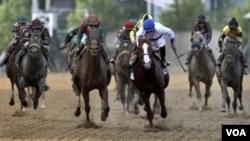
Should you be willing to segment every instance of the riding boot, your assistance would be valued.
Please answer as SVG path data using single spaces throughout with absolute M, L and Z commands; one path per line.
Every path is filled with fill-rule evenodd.
M 9 45 L 7 49 L 3 59 L 2 58 L 2 62 L 0 62 L 0 66 L 2 66 L 7 63 L 8 59 L 14 48 L 14 45 L 17 41 L 16 40 L 12 40 Z
M 188 53 L 188 57 L 186 59 L 186 63 L 184 64 L 188 65 L 191 61 L 193 54 L 191 51 Z
M 109 65 L 110 61 L 108 57 L 108 55 L 103 45 L 102 46 L 102 50 L 101 51 L 105 61 L 106 61 L 107 65 L 108 63 Z
M 119 49 L 117 48 L 116 47 L 115 54 L 111 59 L 110 62 L 114 64 L 115 64 L 115 61 L 118 55 Z
M 134 80 L 134 63 L 130 65 L 130 79 L 133 80 Z
M 218 57 L 216 65 L 216 71 L 218 76 L 221 76 L 221 71 L 220 71 L 222 60 L 223 62 L 224 56 L 225 56 L 223 52 L 222 53 L 219 57 Z
M 42 51 L 42 53 L 44 56 L 47 62 L 46 66 L 49 67 L 50 63 L 49 54 L 48 50 L 45 46 Z
M 215 57 L 211 48 L 209 48 L 208 53 L 209 51 L 209 55 L 216 66 L 216 61 Z
M 10 54 L 7 52 L 6 52 L 3 59 L 0 64 L 0 66 L 4 66 L 2 65 L 6 64 Z
M 161 65 L 164 70 L 167 66 L 166 59 L 165 60 L 166 52 L 165 46 L 161 47 L 160 48 L 161 62 Z
M 79 48 L 75 48 L 74 50 L 74 54 L 72 59 L 71 70 L 72 75 L 75 71 L 76 65 L 77 59 L 78 61 L 79 51 L 80 53 Z M 85 47 L 81 45 L 83 49 Z
M 18 69 L 19 68 L 20 70 L 21 66 L 21 60 L 23 56 L 24 56 L 26 52 L 26 48 L 23 47 L 17 54 L 15 59 L 15 63 Z
M 244 66 L 244 74 L 247 75 L 248 73 L 248 68 L 247 70 L 248 65 L 246 60 L 244 56 L 242 51 L 240 50 L 239 49 L 239 53 L 241 57 L 241 60 Z

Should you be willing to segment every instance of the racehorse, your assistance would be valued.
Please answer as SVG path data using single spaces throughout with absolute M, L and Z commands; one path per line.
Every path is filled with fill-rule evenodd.
M 227 37 L 226 39 L 224 51 L 224 58 L 222 62 L 220 70 L 221 72 L 220 76 L 217 75 L 219 84 L 220 84 L 222 95 L 222 103 L 221 110 L 222 112 L 226 112 L 226 104 L 224 103 L 227 103 L 228 109 L 228 113 L 230 113 L 230 98 L 228 94 L 227 87 L 231 87 L 233 89 L 234 93 L 234 99 L 232 105 L 234 112 L 235 113 L 236 113 L 237 107 L 237 98 L 239 99 L 240 103 L 239 109 L 243 111 L 242 98 L 242 83 L 243 79 L 244 67 L 239 54 L 238 47 L 238 42 L 234 39 Z
M 83 96 L 85 104 L 85 110 L 87 123 L 90 123 L 89 113 L 90 113 L 89 95 L 90 91 L 94 89 L 98 89 L 101 100 L 102 107 L 101 110 L 102 110 L 101 115 L 101 120 L 104 121 L 107 119 L 110 109 L 108 101 L 108 90 L 107 88 L 111 80 L 111 74 L 107 63 L 104 58 L 102 54 L 103 49 L 101 43 L 101 37 L 100 30 L 98 29 L 91 29 L 88 34 L 87 37 L 86 46 L 81 52 L 79 55 L 79 59 L 76 63 L 76 68 L 75 73 L 72 74 L 73 86 L 75 86 L 75 92 L 78 97 L 78 104 L 75 112 L 75 116 L 79 116 L 81 114 L 80 93 Z
M 130 41 L 124 40 L 125 41 L 121 41 L 115 63 L 115 75 L 117 83 L 116 89 L 117 91 L 117 97 L 120 97 L 120 99 L 123 105 L 124 112 L 127 114 L 129 114 L 129 110 L 130 104 L 134 99 L 135 98 L 134 96 L 137 90 L 132 82 L 129 77 L 130 73 L 129 58 L 131 48 L 132 50 L 132 45 Z M 139 109 L 137 103 L 138 102 L 133 102 L 134 111 L 135 115 L 139 113 Z M 126 93 L 125 91 L 127 85 L 127 96 L 126 98 Z M 126 103 L 125 105 L 125 101 L 126 99 Z M 125 106 L 126 104 L 126 108 Z
M 8 59 L 6 63 L 6 73 L 8 78 L 9 78 L 11 85 L 11 95 L 9 103 L 10 106 L 13 106 L 15 103 L 14 89 L 16 77 L 15 64 L 15 57 L 17 53 L 21 50 L 22 46 L 20 43 L 15 43 L 15 45 L 14 43 L 12 47 L 11 45 L 11 52 Z
M 202 111 L 201 96 L 200 86 L 200 82 L 203 82 L 205 85 L 205 104 L 203 104 L 207 107 L 208 98 L 211 94 L 210 89 L 212 85 L 213 75 L 214 77 L 215 71 L 215 63 L 213 62 L 209 53 L 213 53 L 208 51 L 210 50 L 205 46 L 203 38 L 201 32 L 197 31 L 193 34 L 192 39 L 192 52 L 193 56 L 191 60 L 191 62 L 188 67 L 188 78 L 190 86 L 190 92 L 189 96 L 191 97 L 192 96 L 191 91 L 193 86 L 194 86 L 196 91 L 199 108 L 199 111 Z
M 33 31 L 31 34 L 30 41 L 26 52 L 20 61 L 20 65 L 19 66 L 16 70 L 17 70 L 17 86 L 19 94 L 19 97 L 21 105 L 21 110 L 22 108 L 27 106 L 27 104 L 25 88 L 26 87 L 30 86 L 35 88 L 35 93 L 32 97 L 33 103 L 33 110 L 37 110 L 38 105 L 40 96 L 44 97 L 45 87 L 46 67 L 47 63 L 45 58 L 43 54 L 42 53 L 43 46 L 41 36 L 41 32 L 37 32 Z
M 149 99 L 152 93 L 154 93 L 158 97 L 160 105 L 161 105 L 161 117 L 166 119 L 167 115 L 167 109 L 165 105 L 165 94 L 164 90 L 168 85 L 169 79 L 169 75 L 168 73 L 164 75 L 163 72 L 160 61 L 159 62 L 160 58 L 156 56 L 151 45 L 151 41 L 147 37 L 141 36 L 139 38 L 139 43 L 136 52 L 138 54 L 138 58 L 135 63 L 134 72 L 134 83 L 140 94 L 143 100 L 145 105 L 145 109 L 147 113 L 147 119 L 148 117 L 150 127 L 153 127 L 153 119 L 154 113 L 151 109 L 150 103 L 150 99 Z M 158 51 L 159 53 L 159 48 Z

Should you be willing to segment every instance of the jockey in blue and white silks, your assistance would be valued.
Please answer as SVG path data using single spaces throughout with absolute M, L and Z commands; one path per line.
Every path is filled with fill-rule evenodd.
M 139 36 L 147 36 L 150 38 L 152 45 L 160 49 L 161 61 L 161 62 L 163 69 L 166 68 L 166 60 L 165 62 L 166 54 L 166 42 L 164 38 L 164 35 L 168 35 L 169 38 L 171 43 L 171 47 L 175 52 L 176 48 L 174 44 L 175 35 L 174 31 L 170 28 L 163 25 L 160 23 L 152 21 L 154 20 L 148 19 L 146 20 L 145 20 L 142 27 L 137 31 L 136 36 L 136 42 L 138 47 L 138 42 Z M 133 75 L 133 72 L 130 74 Z

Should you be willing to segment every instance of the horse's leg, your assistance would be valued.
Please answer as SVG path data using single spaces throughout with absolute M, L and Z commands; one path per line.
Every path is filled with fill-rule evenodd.
M 101 119 L 102 121 L 106 121 L 107 118 L 109 113 L 110 109 L 108 101 L 108 90 L 106 86 L 105 88 L 101 89 L 99 89 L 99 94 L 101 98 L 102 104 L 102 108 Z
M 14 92 L 14 82 L 11 81 L 11 95 L 9 103 L 10 106 L 13 106 L 15 104 L 15 100 L 13 99 L 15 99 Z
M 242 86 L 241 84 L 238 92 L 238 98 L 240 103 L 239 110 L 243 110 L 244 108 L 242 102 Z
M 139 98 L 135 98 L 135 88 L 133 86 L 132 82 L 130 82 L 128 83 L 127 96 L 127 111 L 129 111 L 129 106 L 132 101 L 133 105 L 132 103 L 134 110 L 134 114 L 139 114 L 139 107 L 138 107 L 136 99 L 137 99 Z
M 80 116 L 81 112 L 81 100 L 80 99 L 81 97 L 79 89 L 81 89 L 77 87 L 74 83 L 73 81 L 72 87 L 76 95 L 77 99 L 77 106 L 75 111 L 74 114 L 76 117 Z
M 221 86 L 222 97 L 222 101 L 221 112 L 226 112 L 226 107 L 225 103 L 227 103 L 228 109 L 228 113 L 230 113 L 230 97 L 228 96 L 227 85 L 225 82 L 220 82 Z
M 205 101 L 204 106 L 207 107 L 208 103 L 208 98 L 209 98 L 211 94 L 210 89 L 212 84 L 212 80 L 206 84 L 205 87 L 205 93 L 204 98 L 205 96 Z
M 159 101 L 161 106 L 161 116 L 162 118 L 166 118 L 167 114 L 167 109 L 165 105 L 165 96 L 164 89 L 160 91 L 157 96 L 158 96 Z
M 192 81 L 191 75 L 192 74 L 188 73 L 189 87 L 189 97 L 192 97 L 192 89 L 194 84 L 193 83 L 193 79 Z
M 153 108 L 153 112 L 159 114 L 160 112 L 160 107 L 159 100 L 157 99 L 159 99 L 157 95 L 154 95 L 154 101 Z
M 85 90 L 86 91 L 82 90 L 82 94 L 84 99 L 85 104 L 85 108 L 86 118 L 87 122 L 91 122 L 90 121 L 89 115 L 91 108 L 89 104 L 89 92 L 85 92 L 87 91 Z
M 238 87 L 235 87 L 233 88 L 234 92 L 234 100 L 232 104 L 232 106 L 235 114 L 237 110 L 237 98 L 239 98 L 240 102 L 240 106 L 243 110 L 242 102 L 241 97 L 242 99 L 242 93 L 241 95 L 242 87 L 239 83 Z
M 126 114 L 125 101 L 125 85 L 123 81 L 122 81 L 120 77 L 117 77 L 117 87 L 116 85 L 117 91 L 117 97 L 119 95 L 120 98 L 123 106 L 123 110 Z
M 195 79 L 193 79 L 195 89 L 197 94 L 198 108 L 201 113 L 202 111 L 202 107 L 201 98 L 201 94 L 200 90 L 199 81 Z
M 28 104 L 26 100 L 26 93 L 24 88 L 18 88 L 19 94 L 19 98 L 21 106 L 21 111 L 25 111 L 24 107 L 27 107 L 28 105 Z
M 144 102 L 147 114 L 147 119 L 148 117 L 150 127 L 153 127 L 153 123 L 152 119 L 153 121 L 153 115 L 154 117 L 153 112 L 150 105 L 150 98 L 149 100 L 150 95 L 148 93 L 148 95 L 144 93 L 141 93 L 142 98 Z

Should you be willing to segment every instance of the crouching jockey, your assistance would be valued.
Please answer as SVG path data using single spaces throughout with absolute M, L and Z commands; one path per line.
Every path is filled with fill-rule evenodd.
M 164 35 L 168 35 L 169 38 L 171 42 L 171 47 L 175 52 L 176 48 L 174 42 L 175 35 L 173 30 L 161 24 L 150 19 L 148 19 L 143 22 L 143 27 L 140 28 L 136 34 L 136 41 L 138 46 L 138 40 L 139 36 L 148 36 L 151 40 L 151 44 L 155 45 L 160 49 L 161 63 L 164 73 L 164 74 L 167 73 L 166 70 L 167 63 L 166 62 L 166 45 L 164 37 Z M 134 72 L 133 74 L 134 63 L 137 57 L 137 55 L 132 55 L 130 59 L 131 71 L 130 79 L 133 80 L 134 80 Z
M 13 38 L 11 42 L 9 44 L 4 57 L 2 62 L 0 63 L 0 67 L 1 66 L 7 63 L 8 59 L 10 55 L 15 49 L 20 42 L 20 36 L 22 35 L 23 29 L 27 27 L 29 25 L 29 21 L 27 17 L 23 15 L 21 15 L 17 18 L 17 22 L 14 23 L 12 27 L 12 30 Z
M 89 14 L 87 18 L 83 20 L 80 30 L 78 33 L 77 40 L 77 47 L 79 48 L 75 49 L 76 58 L 75 56 L 73 59 L 73 63 L 71 69 L 73 69 L 74 71 L 76 60 L 77 62 L 79 52 L 85 48 L 87 36 L 90 30 L 94 28 L 96 28 L 100 30 L 101 32 L 101 39 L 102 43 L 101 45 L 102 51 L 101 51 L 105 60 L 109 65 L 109 61 L 110 62 L 104 46 L 103 44 L 104 38 L 104 31 L 101 23 L 98 18 L 95 14 Z
M 221 64 L 225 56 L 224 52 L 222 50 L 222 44 L 226 36 L 227 37 L 232 38 L 237 40 L 239 42 L 238 47 L 238 51 L 241 57 L 242 62 L 245 68 L 244 71 L 245 74 L 248 74 L 247 66 L 248 68 L 247 62 L 244 56 L 240 46 L 242 42 L 242 30 L 240 26 L 239 27 L 237 20 L 235 18 L 231 18 L 233 19 L 223 28 L 223 32 L 221 36 L 220 35 L 218 43 L 220 50 L 218 51 L 223 53 L 219 56 L 219 57 L 217 61 L 217 68 L 216 70 L 218 75 L 220 76 L 221 74 L 220 70 Z
M 193 36 L 196 31 L 200 31 L 203 37 L 202 38 L 203 41 L 202 41 L 205 45 L 205 46 L 208 50 L 209 54 L 211 58 L 214 63 L 215 64 L 216 64 L 216 60 L 211 48 L 209 46 L 210 41 L 211 43 L 212 35 L 212 29 L 210 23 L 206 20 L 206 16 L 202 14 L 199 14 L 197 18 L 193 25 L 191 36 L 191 42 L 193 42 Z M 193 54 L 190 51 L 186 60 L 186 65 L 190 64 Z

